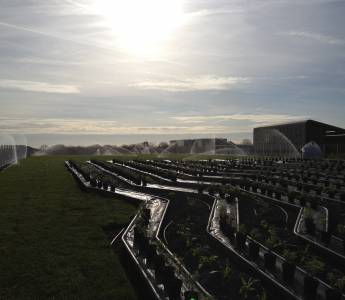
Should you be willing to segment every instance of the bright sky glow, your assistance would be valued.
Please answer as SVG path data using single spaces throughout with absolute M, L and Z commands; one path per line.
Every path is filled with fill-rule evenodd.
M 174 32 L 185 20 L 185 15 L 182 8 L 182 2 L 178 0 L 171 1 L 165 0 L 125 0 L 96 0 L 91 6 L 91 11 L 104 17 L 104 20 L 113 32 L 119 47 L 138 57 L 151 58 L 157 58 L 162 55 L 164 44 L 168 42 Z

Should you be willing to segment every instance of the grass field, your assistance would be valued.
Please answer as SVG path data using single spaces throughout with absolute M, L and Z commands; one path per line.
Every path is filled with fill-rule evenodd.
M 73 178 L 64 166 L 64 161 L 67 157 L 58 156 L 48 157 L 34 157 L 21 161 L 19 165 L 12 166 L 0 174 L 0 299 L 11 299 L 15 300 L 30 299 L 135 299 L 135 295 L 126 276 L 117 256 L 110 247 L 108 239 L 101 227 L 114 222 L 123 223 L 128 221 L 130 216 L 136 211 L 135 207 L 120 200 L 102 197 L 95 194 L 82 192 Z M 73 159 L 87 159 L 84 157 L 73 157 Z

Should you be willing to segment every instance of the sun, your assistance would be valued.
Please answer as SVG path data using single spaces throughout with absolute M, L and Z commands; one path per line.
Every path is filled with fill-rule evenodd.
M 95 0 L 93 7 L 94 12 L 102 16 L 107 25 L 111 28 L 118 46 L 125 50 L 131 54 L 142 57 L 156 57 L 160 56 L 165 44 L 172 36 L 175 31 L 184 21 L 184 15 L 182 7 L 182 1 L 176 0 Z

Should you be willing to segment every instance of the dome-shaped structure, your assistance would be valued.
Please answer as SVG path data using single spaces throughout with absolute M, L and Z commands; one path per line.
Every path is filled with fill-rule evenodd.
M 302 157 L 305 159 L 318 159 L 322 157 L 322 151 L 320 147 L 316 142 L 312 141 L 302 147 Z

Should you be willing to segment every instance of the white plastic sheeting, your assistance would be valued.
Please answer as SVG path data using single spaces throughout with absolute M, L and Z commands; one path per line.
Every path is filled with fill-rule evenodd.
M 305 159 L 320 159 L 322 156 L 322 151 L 320 147 L 316 142 L 312 141 L 302 147 L 302 157 Z

